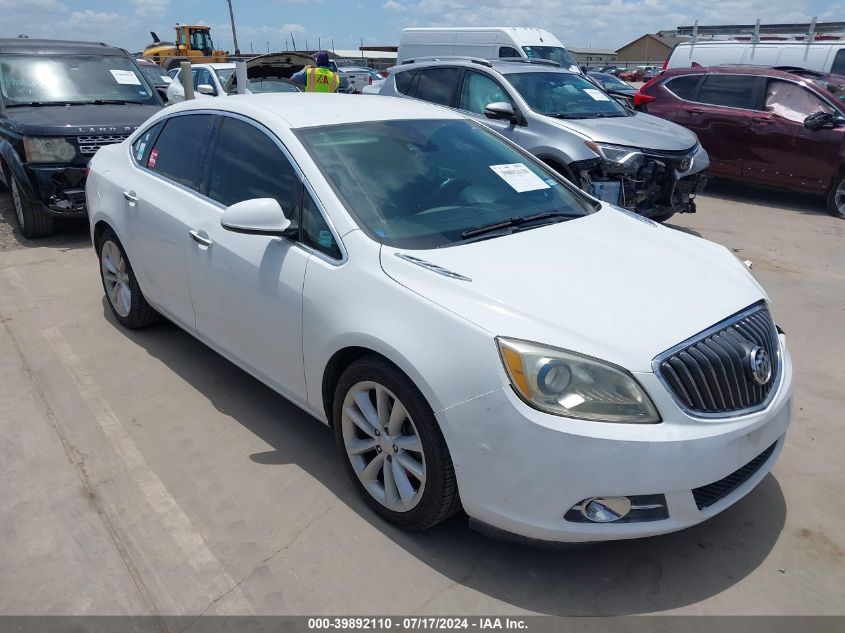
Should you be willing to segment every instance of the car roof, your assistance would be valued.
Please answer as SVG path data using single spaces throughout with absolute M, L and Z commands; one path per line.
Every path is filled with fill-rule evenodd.
M 41 54 L 78 54 L 113 55 L 127 55 L 126 51 L 120 48 L 111 46 L 101 42 L 93 42 L 62 40 L 24 38 L 6 38 L 0 40 L 0 53 Z
M 578 74 L 552 63 L 545 63 L 531 62 L 522 58 L 485 60 L 480 58 L 466 57 L 444 57 L 437 59 L 428 58 L 404 63 L 390 68 L 391 72 L 402 72 L 407 70 L 433 66 L 453 66 L 475 68 L 484 67 L 491 68 L 503 74 L 518 72 L 558 72 L 570 74 Z
M 751 65 L 745 64 L 725 64 L 710 66 L 696 66 L 671 69 L 664 72 L 666 76 L 675 76 L 687 74 L 702 74 L 709 73 L 755 75 L 785 79 L 798 77 L 804 79 L 815 77 L 821 78 L 831 76 L 830 74 L 795 67 Z
M 165 114 L 195 110 L 217 110 L 239 114 L 267 123 L 268 117 L 280 120 L 285 127 L 300 128 L 347 123 L 392 120 L 435 119 L 464 119 L 461 115 L 447 108 L 420 101 L 376 95 L 363 95 L 316 93 L 263 93 L 244 95 L 233 95 L 224 99 L 206 99 L 185 101 L 170 106 L 161 112 Z

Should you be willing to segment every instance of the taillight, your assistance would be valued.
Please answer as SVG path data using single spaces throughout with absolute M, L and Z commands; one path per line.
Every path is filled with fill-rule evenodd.
M 662 65 L 662 69 L 663 71 L 667 70 L 669 58 L 667 57 L 664 61 Z
M 648 95 L 642 93 L 641 90 L 635 93 L 633 99 L 634 107 L 637 108 L 644 106 L 650 102 L 655 101 L 656 97 Z

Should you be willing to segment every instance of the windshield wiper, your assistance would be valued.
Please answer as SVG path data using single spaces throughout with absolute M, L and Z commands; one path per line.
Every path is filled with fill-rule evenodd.
M 515 229 L 518 230 L 523 230 L 547 224 L 575 218 L 582 217 L 584 214 L 571 213 L 567 213 L 559 211 L 550 211 L 533 215 L 520 217 L 516 217 L 471 229 L 465 230 L 461 235 L 462 240 L 467 241 L 475 241 L 471 238 L 476 238 L 482 236 L 496 237 L 498 235 L 491 235 L 504 229 L 511 229 L 500 233 L 503 235 L 512 233 L 516 227 L 531 223 L 538 223 L 524 229 Z M 550 219 L 553 222 L 543 222 Z
M 136 104 L 140 102 L 134 101 L 130 101 L 115 99 L 94 99 L 83 102 L 86 104 L 105 105 L 103 104 L 114 105 L 124 105 L 128 103 L 134 103 Z

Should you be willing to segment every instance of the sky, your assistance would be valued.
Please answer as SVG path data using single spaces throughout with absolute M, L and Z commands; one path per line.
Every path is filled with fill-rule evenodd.
M 814 15 L 821 21 L 845 21 L 844 0 L 606 0 L 598 2 L 564 2 L 560 0 L 232 0 L 240 50 L 245 53 L 283 50 L 290 46 L 292 36 L 298 48 L 334 47 L 338 49 L 357 48 L 361 42 L 372 45 L 397 45 L 403 28 L 414 26 L 534 26 L 552 31 L 566 46 L 616 49 L 643 34 L 693 23 L 696 18 L 700 24 L 753 23 L 759 17 L 764 23 L 809 22 Z M 0 37 L 13 37 L 22 33 L 35 37 L 102 41 L 136 52 L 151 42 L 149 31 L 156 31 L 162 40 L 172 40 L 175 22 L 209 24 L 216 47 L 234 51 L 226 0 L 124 0 L 120 2 L 96 0 L 0 0 Z

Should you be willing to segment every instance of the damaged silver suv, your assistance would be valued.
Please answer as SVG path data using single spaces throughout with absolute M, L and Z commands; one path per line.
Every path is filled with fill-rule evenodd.
M 673 213 L 695 212 L 695 196 L 704 186 L 704 171 L 709 165 L 709 157 L 692 132 L 671 122 L 626 108 L 603 90 L 583 77 L 545 60 L 450 58 L 428 58 L 409 61 L 392 69 L 379 94 L 419 99 L 453 108 L 479 120 L 532 153 L 593 196 L 658 221 L 666 221 Z

